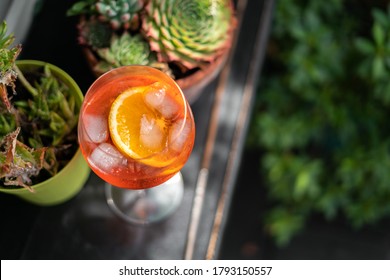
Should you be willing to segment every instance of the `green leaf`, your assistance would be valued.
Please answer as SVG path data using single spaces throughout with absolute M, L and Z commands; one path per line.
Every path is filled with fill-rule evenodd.
M 50 111 L 50 117 L 51 121 L 50 123 L 50 127 L 53 131 L 53 132 L 57 133 L 61 133 L 63 131 L 64 127 L 66 124 L 65 120 L 56 112 L 52 111 L 51 113 Z
M 390 23 L 389 16 L 380 9 L 376 8 L 375 7 L 372 11 L 372 15 L 374 19 L 374 21 L 381 25 L 381 26 L 385 27 L 389 27 L 390 25 Z M 389 10 L 390 12 L 390 9 Z
M 287 245 L 288 243 L 295 234 L 302 230 L 305 220 L 305 216 L 294 212 L 290 211 L 283 207 L 278 207 L 271 211 L 266 218 L 266 226 L 268 231 L 275 239 L 276 244 L 281 247 Z
M 384 29 L 379 23 L 375 22 L 373 26 L 372 32 L 373 36 L 375 42 L 378 47 L 383 47 L 385 39 L 385 31 Z
M 385 71 L 384 60 L 379 56 L 375 56 L 373 61 L 372 68 L 372 75 L 374 79 L 379 79 L 385 75 Z
M 266 227 L 278 244 L 285 244 L 304 227 L 306 219 L 317 213 L 331 219 L 342 215 L 350 225 L 364 226 L 390 216 L 390 171 L 390 131 L 388 125 L 390 114 L 390 5 L 386 14 L 383 9 L 373 9 L 373 24 L 369 25 L 369 13 L 355 13 L 360 7 L 346 14 L 344 8 L 347 2 L 341 0 L 327 1 L 298 1 L 280 0 L 277 7 L 264 71 L 257 98 L 254 115 L 248 137 L 252 145 L 256 145 L 261 153 L 261 171 L 264 175 L 268 201 L 271 206 L 267 212 Z
M 94 12 L 94 5 L 96 1 L 97 0 L 86 0 L 78 2 L 77 2 L 67 11 L 66 15 L 69 16 L 73 16 L 83 14 L 88 14 L 92 13 L 93 10 Z
M 375 47 L 370 40 L 363 38 L 357 38 L 354 42 L 355 45 L 358 50 L 359 51 L 364 54 L 367 55 L 373 55 L 375 52 Z

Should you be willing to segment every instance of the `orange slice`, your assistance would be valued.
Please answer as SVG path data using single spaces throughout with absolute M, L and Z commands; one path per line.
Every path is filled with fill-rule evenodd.
M 108 124 L 111 138 L 114 144 L 119 150 L 123 154 L 142 163 L 152 166 L 159 167 L 166 166 L 169 162 L 173 161 L 176 155 L 171 153 L 167 148 L 168 143 L 169 131 L 171 124 L 170 120 L 163 116 L 158 109 L 149 102 L 147 97 L 149 93 L 158 90 L 157 83 L 147 86 L 132 87 L 126 90 L 116 98 L 110 108 Z M 168 94 L 163 91 L 164 95 Z M 156 96 L 159 96 L 157 91 Z

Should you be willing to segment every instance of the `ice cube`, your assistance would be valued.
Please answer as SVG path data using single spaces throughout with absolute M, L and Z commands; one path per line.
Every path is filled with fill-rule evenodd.
M 108 173 L 112 172 L 115 168 L 127 165 L 127 160 L 116 148 L 116 147 L 108 143 L 102 143 L 96 148 L 92 152 L 88 159 L 89 163 L 95 166 L 103 171 Z
M 191 132 L 191 122 L 186 122 L 182 119 L 175 122 L 170 129 L 169 134 L 169 147 L 174 150 L 179 152 L 183 149 L 185 144 L 188 137 Z
M 166 97 L 161 105 L 160 104 L 159 110 L 163 117 L 169 119 L 173 118 L 178 111 L 179 111 L 179 107 L 177 103 L 172 99 L 170 97 Z
M 155 119 L 149 119 L 145 114 L 141 117 L 140 126 L 140 140 L 143 145 L 147 148 L 154 149 L 160 148 L 162 143 L 163 137 L 163 133 L 159 125 L 157 124 Z
M 149 106 L 154 108 L 158 110 L 164 118 L 168 119 L 173 118 L 175 114 L 179 111 L 179 107 L 177 103 L 168 95 L 166 93 L 168 89 L 167 87 L 158 82 L 150 85 L 145 95 L 145 101 Z
M 86 114 L 88 115 L 84 115 L 84 119 L 85 129 L 89 137 L 90 141 L 91 141 L 95 143 L 102 143 L 107 141 L 109 135 L 108 130 L 107 119 L 102 116 L 98 115 Z
M 149 86 L 145 95 L 145 99 L 146 103 L 152 107 L 157 108 L 162 104 L 166 93 L 165 89 L 161 83 L 157 82 Z

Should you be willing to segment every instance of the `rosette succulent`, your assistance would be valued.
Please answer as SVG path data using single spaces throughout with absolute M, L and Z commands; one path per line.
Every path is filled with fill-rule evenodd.
M 148 43 L 142 38 L 140 34 L 130 35 L 127 31 L 120 36 L 114 34 L 112 38 L 109 47 L 96 49 L 96 52 L 100 59 L 96 65 L 94 70 L 98 73 L 102 74 L 107 71 L 116 67 L 128 65 L 146 65 L 154 67 L 162 71 L 171 76 L 173 75 L 167 64 L 158 62 L 155 53 L 151 52 Z
M 143 0 L 84 0 L 75 3 L 66 13 L 71 16 L 76 15 L 96 16 L 103 22 L 108 22 L 111 24 L 112 28 L 116 30 L 121 28 L 128 29 L 134 26 L 138 26 L 137 22 L 139 18 L 139 14 L 143 6 Z
M 160 61 L 171 62 L 178 62 L 190 69 L 197 67 L 201 67 L 205 63 L 213 61 L 226 48 L 230 45 L 232 25 L 234 25 L 233 8 L 232 10 L 231 1 L 221 0 L 151 0 L 145 8 L 146 14 L 142 27 L 143 31 L 146 35 L 152 50 L 156 52 Z
M 161 70 L 175 79 L 189 98 L 194 99 L 203 87 L 213 79 L 221 69 L 232 43 L 233 34 L 236 24 L 234 5 L 232 0 L 126 0 L 81 0 L 72 6 L 67 15 L 80 15 L 79 32 L 79 41 L 83 48 L 88 62 L 93 72 L 97 76 L 110 69 L 123 65 L 138 64 L 151 66 Z M 134 13 L 133 18 L 136 24 L 131 23 L 127 30 L 128 16 L 120 16 L 129 9 Z M 117 21 L 125 19 L 120 28 L 116 28 L 119 24 L 112 24 L 112 20 Z M 106 29 L 107 25 L 111 30 L 110 40 L 104 35 L 109 35 Z M 133 3 L 124 6 L 124 2 Z
M 138 12 L 141 10 L 142 6 L 138 0 L 118 0 L 114 1 L 110 0 L 99 0 L 96 4 L 96 8 L 102 19 L 110 22 L 114 29 L 117 29 L 121 27 L 127 29 L 132 25 L 130 24 L 138 19 Z
M 151 62 L 153 62 L 149 48 L 148 44 L 142 39 L 140 35 L 131 36 L 129 33 L 126 32 L 120 36 L 115 35 L 112 37 L 110 47 L 98 49 L 97 52 L 102 60 L 97 64 L 97 70 L 103 73 L 115 67 L 134 64 L 147 65 Z

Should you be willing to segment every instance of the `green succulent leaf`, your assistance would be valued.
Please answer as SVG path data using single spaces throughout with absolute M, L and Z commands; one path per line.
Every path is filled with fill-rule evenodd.
M 139 14 L 143 6 L 143 0 L 114 0 L 116 1 L 108 0 L 83 0 L 78 2 L 77 2 L 67 11 L 67 15 L 70 16 L 82 15 L 94 17 L 98 17 L 101 21 L 110 23 L 111 27 L 114 29 L 119 29 L 121 28 L 128 29 L 134 26 L 137 26 L 136 22 L 139 18 Z
M 11 109 L 11 105 L 8 96 L 7 87 L 11 87 L 14 93 L 15 91 L 15 82 L 17 75 L 13 69 L 16 59 L 19 54 L 21 50 L 21 46 L 19 45 L 11 48 L 10 45 L 14 42 L 14 38 L 13 34 L 7 35 L 7 26 L 4 20 L 0 26 L 0 103 L 1 107 L 5 107 L 10 113 Z
M 98 13 L 103 20 L 110 22 L 111 26 L 115 29 L 123 28 L 126 29 L 130 28 L 132 21 L 136 20 L 140 11 L 142 6 L 139 0 L 119 0 L 115 1 L 107 0 L 98 0 L 95 7 Z
M 67 12 L 67 16 L 72 16 L 84 14 L 85 15 L 92 15 L 97 13 L 95 5 L 96 0 L 84 0 L 74 3 L 72 6 Z
M 49 63 L 32 71 L 27 70 L 23 72 L 15 65 L 16 59 L 21 50 L 21 46 L 10 47 L 14 40 L 13 34 L 7 35 L 6 23 L 4 21 L 0 26 L 0 140 L 0 177 L 1 187 L 24 187 L 32 191 L 29 185 L 47 179 L 46 173 L 54 175 L 63 165 L 57 157 L 61 152 L 70 147 L 69 143 L 76 143 L 75 130 L 78 118 L 78 107 L 68 86 L 58 77 L 50 72 Z M 64 161 L 69 160 L 75 149 L 72 148 Z M 10 87 L 14 95 L 11 102 L 8 91 Z M 40 177 L 42 168 L 48 171 Z M 66 151 L 59 155 L 65 155 Z
M 104 48 L 96 50 L 98 54 L 103 60 L 97 65 L 97 69 L 102 72 L 104 72 L 116 67 L 135 64 L 140 65 L 149 65 L 155 62 L 153 56 L 150 51 L 149 46 L 145 40 L 139 35 L 132 36 L 126 32 L 120 36 L 113 36 L 110 48 Z
M 142 27 L 144 32 L 148 38 L 152 50 L 157 52 L 159 61 L 169 62 L 170 61 L 179 61 L 188 68 L 198 67 L 205 63 L 212 61 L 226 48 L 231 37 L 231 30 L 233 23 L 233 13 L 230 1 L 222 0 L 201 0 L 197 1 L 187 0 L 167 0 L 161 1 L 151 0 L 146 7 L 147 14 Z
M 74 99 L 71 95 L 68 86 L 61 82 L 45 65 L 35 73 L 28 72 L 24 73 L 17 67 L 14 68 L 20 78 L 15 82 L 19 93 L 13 97 L 13 108 L 11 112 L 4 112 L 0 118 L 0 129 L 1 143 L 0 147 L 1 159 L 0 169 L 2 173 L 0 178 L 4 187 L 25 187 L 31 190 L 28 186 L 34 182 L 43 169 L 53 176 L 58 170 L 60 164 L 57 158 L 58 152 L 67 147 L 77 123 L 78 115 L 78 107 Z
M 10 133 L 3 138 L 0 143 L 0 178 L 4 181 L 4 185 L 20 186 L 33 190 L 28 186 L 32 183 L 30 177 L 37 176 L 44 165 L 44 160 L 46 148 L 31 149 L 16 139 L 21 130 L 19 126 L 15 131 Z
M 0 26 L 0 69 L 1 77 L 7 72 L 11 70 L 13 66 L 17 56 L 19 54 L 20 50 L 20 46 L 18 46 L 10 48 L 11 44 L 13 43 L 15 38 L 14 38 L 13 34 L 11 34 L 7 35 L 7 25 L 5 21 L 4 20 Z M 3 81 L 1 80 L 0 80 L 1 83 Z

